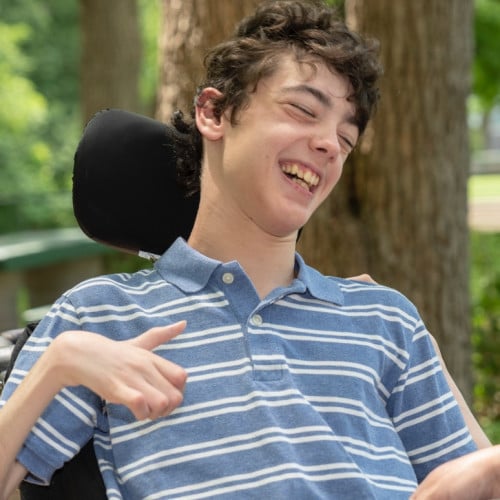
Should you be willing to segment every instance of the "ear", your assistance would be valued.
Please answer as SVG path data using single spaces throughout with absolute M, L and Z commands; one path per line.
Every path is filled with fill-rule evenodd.
M 202 136 L 209 140 L 219 140 L 223 135 L 223 129 L 224 127 L 222 117 L 218 116 L 214 111 L 214 100 L 223 95 L 220 91 L 212 87 L 208 87 L 203 89 L 196 99 L 195 109 L 196 125 Z

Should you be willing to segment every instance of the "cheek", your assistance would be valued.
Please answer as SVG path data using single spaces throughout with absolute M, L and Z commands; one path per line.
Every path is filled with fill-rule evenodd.
M 325 188 L 329 194 L 339 181 L 341 177 L 343 169 L 343 163 L 338 162 L 340 163 L 333 165 L 329 171 L 328 176 L 325 183 Z

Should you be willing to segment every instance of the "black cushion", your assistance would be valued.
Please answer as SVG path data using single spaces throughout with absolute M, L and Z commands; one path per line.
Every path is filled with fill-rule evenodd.
M 86 126 L 75 155 L 73 182 L 73 203 L 75 216 L 82 230 L 94 240 L 134 253 L 142 251 L 161 255 L 178 236 L 188 237 L 192 227 L 199 202 L 199 196 L 186 197 L 177 182 L 175 155 L 172 143 L 176 130 L 160 122 L 138 114 L 115 109 L 98 112 Z

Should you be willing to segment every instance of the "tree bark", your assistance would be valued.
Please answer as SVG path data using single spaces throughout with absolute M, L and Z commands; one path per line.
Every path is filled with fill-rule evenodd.
M 253 10 L 261 0 L 163 0 L 162 27 L 160 41 L 161 67 L 161 81 L 158 96 L 158 103 L 156 116 L 160 121 L 168 122 L 173 111 L 179 109 L 190 113 L 196 88 L 199 83 L 203 73 L 203 60 L 206 48 L 210 48 L 231 34 L 239 21 Z
M 308 262 L 327 273 L 345 275 L 368 272 L 381 283 L 395 287 L 404 293 L 417 305 L 428 328 L 438 340 L 451 373 L 469 401 L 472 384 L 470 353 L 467 200 L 467 185 L 469 158 L 466 106 L 470 83 L 473 5 L 472 0 L 415 0 L 409 1 L 379 0 L 345 0 L 347 23 L 361 32 L 378 38 L 381 43 L 381 58 L 386 72 L 381 84 L 382 100 L 375 118 L 357 151 L 346 166 L 342 181 L 305 229 L 299 247 Z
M 136 0 L 80 0 L 81 18 L 82 48 L 81 74 L 82 116 L 85 124 L 97 111 L 106 108 L 119 108 L 131 111 L 140 112 L 138 85 L 141 54 L 141 45 Z

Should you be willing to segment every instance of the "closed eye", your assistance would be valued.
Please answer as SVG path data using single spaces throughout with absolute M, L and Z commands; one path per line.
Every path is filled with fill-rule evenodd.
M 294 108 L 298 110 L 303 114 L 311 118 L 315 118 L 316 116 L 316 114 L 312 111 L 304 106 L 300 104 L 291 102 L 290 105 Z
M 355 144 L 348 138 L 344 136 L 340 136 L 340 141 L 344 143 L 345 146 L 348 153 L 350 153 L 354 148 Z

